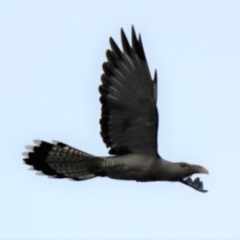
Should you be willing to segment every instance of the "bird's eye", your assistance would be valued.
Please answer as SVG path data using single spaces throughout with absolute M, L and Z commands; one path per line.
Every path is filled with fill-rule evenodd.
M 188 166 L 187 165 L 186 163 L 180 163 L 180 166 L 184 168 Z

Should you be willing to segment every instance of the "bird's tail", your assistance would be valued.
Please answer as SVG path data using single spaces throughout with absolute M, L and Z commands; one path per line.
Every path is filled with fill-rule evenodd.
M 29 146 L 25 147 L 32 152 L 28 152 L 22 154 L 28 158 L 23 159 L 25 163 L 32 166 L 36 170 L 40 171 L 44 174 L 56 178 L 69 178 L 75 180 L 84 180 L 93 178 L 97 176 L 98 169 L 101 169 L 102 158 L 96 157 L 62 143 L 53 141 L 53 144 L 48 143 L 43 141 L 35 140 L 34 143 L 38 145 L 33 146 Z

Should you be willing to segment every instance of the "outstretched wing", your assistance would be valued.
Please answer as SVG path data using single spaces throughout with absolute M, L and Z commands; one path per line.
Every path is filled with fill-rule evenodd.
M 100 100 L 102 104 L 102 114 L 100 122 L 101 126 L 101 135 L 107 147 L 110 147 L 109 154 L 121 155 L 131 153 L 140 153 L 157 154 L 157 141 L 158 119 L 158 114 L 156 105 L 157 97 L 157 75 L 155 70 L 153 81 L 151 78 L 140 35 L 137 39 L 133 26 L 132 28 L 132 46 L 130 46 L 123 30 L 121 28 L 121 37 L 123 49 L 122 52 L 111 37 L 110 40 L 111 50 L 106 51 L 107 61 L 103 65 L 104 74 L 101 76 L 102 84 L 99 88 L 101 95 Z

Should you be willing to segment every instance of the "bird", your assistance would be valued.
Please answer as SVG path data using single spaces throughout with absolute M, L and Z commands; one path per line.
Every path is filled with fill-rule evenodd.
M 24 157 L 23 161 L 33 169 L 52 178 L 60 179 L 66 178 L 78 181 L 91 179 L 97 177 L 107 177 L 111 179 L 124 180 L 130 180 L 138 182 L 148 182 L 159 181 L 180 182 L 200 192 L 204 193 L 208 191 L 203 188 L 203 184 L 198 177 L 194 180 L 190 177 L 194 174 L 209 174 L 208 169 L 199 165 L 191 164 L 184 162 L 172 162 L 162 158 L 158 152 L 158 143 L 157 143 L 159 119 L 157 105 L 157 71 L 155 70 L 153 77 L 151 77 L 140 34 L 137 36 L 133 25 L 131 31 L 131 45 L 129 42 L 123 29 L 120 30 L 122 51 L 118 46 L 111 36 L 109 39 L 111 49 L 106 50 L 106 56 L 107 60 L 102 64 L 103 73 L 101 76 L 101 84 L 99 87 L 101 107 L 100 132 L 102 139 L 109 151 L 109 156 L 95 156 L 70 146 L 62 142 L 54 141 L 51 143 L 39 140 L 34 140 L 34 145 L 26 146 L 27 152 L 23 153 Z

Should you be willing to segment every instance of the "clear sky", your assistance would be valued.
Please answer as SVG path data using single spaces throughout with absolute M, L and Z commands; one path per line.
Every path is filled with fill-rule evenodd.
M 0 200 L 0 239 L 240 239 L 240 95 L 240 1 L 59 1 L 0 1 L 0 104 L 1 118 L 0 133 L 1 137 Z M 120 28 L 122 27 L 129 38 L 132 23 L 137 33 L 141 34 L 146 55 L 151 73 L 158 70 L 158 105 L 160 117 L 160 126 L 158 134 L 159 152 L 161 156 L 172 161 L 184 161 L 201 165 L 209 169 L 210 175 L 200 176 L 209 192 L 204 195 L 180 183 L 157 182 L 149 183 L 140 183 L 99 178 L 81 182 L 51 179 L 45 176 L 37 176 L 22 160 L 26 145 L 33 145 L 32 139 L 40 139 L 48 141 L 58 140 L 95 155 L 108 155 L 99 133 L 100 104 L 98 88 L 102 71 L 102 64 L 106 59 L 105 53 L 109 46 L 110 35 L 120 44 Z

